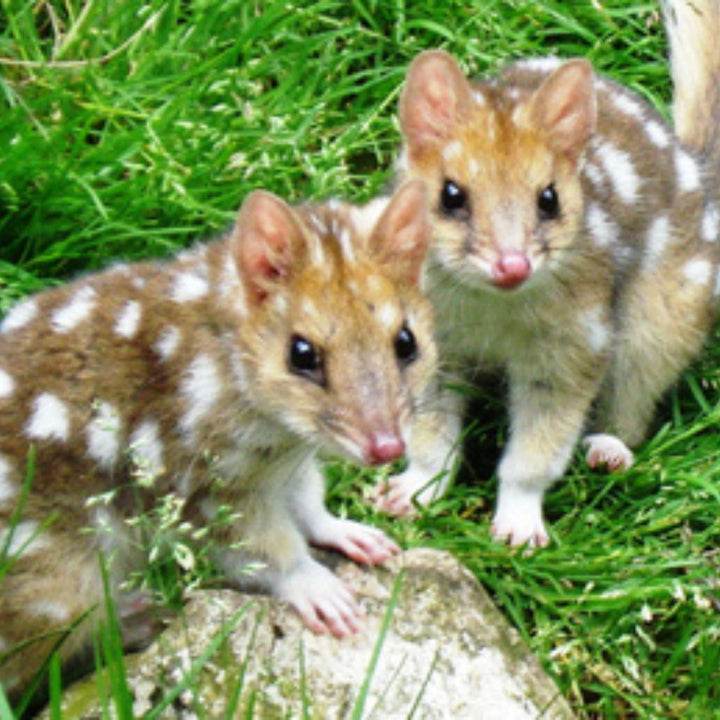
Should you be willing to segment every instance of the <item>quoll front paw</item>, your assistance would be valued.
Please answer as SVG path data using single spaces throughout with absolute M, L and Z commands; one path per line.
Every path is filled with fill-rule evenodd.
M 378 481 L 369 496 L 369 502 L 378 511 L 393 517 L 409 517 L 416 513 L 416 508 L 412 501 L 413 494 L 412 489 L 403 484 L 399 477 L 393 477 Z
M 583 440 L 583 446 L 587 449 L 586 456 L 586 461 L 589 466 L 594 469 L 604 468 L 611 472 L 625 471 L 631 467 L 634 461 L 634 455 L 622 440 L 612 435 L 606 434 L 593 434 L 586 436 Z
M 542 516 L 541 496 L 510 489 L 501 491 L 497 509 L 492 522 L 491 533 L 496 540 L 507 542 L 514 547 L 525 546 L 529 548 L 544 547 L 549 544 L 549 537 Z
M 426 506 L 443 493 L 445 483 L 435 479 L 428 479 L 433 477 L 425 472 L 408 469 L 401 473 L 379 481 L 370 493 L 369 500 L 372 506 L 382 513 L 395 517 L 408 517 L 417 513 L 417 505 Z
M 400 552 L 400 548 L 382 531 L 373 527 L 352 521 L 331 517 L 321 526 L 315 528 L 310 539 L 313 545 L 337 550 L 355 562 L 371 565 L 381 563 Z
M 364 629 L 364 615 L 353 593 L 329 570 L 312 559 L 308 560 L 280 580 L 275 594 L 291 606 L 308 628 L 314 632 L 320 634 L 330 632 L 334 637 L 342 638 L 358 633 Z

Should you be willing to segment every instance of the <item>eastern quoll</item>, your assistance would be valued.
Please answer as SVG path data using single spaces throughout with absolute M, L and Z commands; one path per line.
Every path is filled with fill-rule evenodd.
M 657 402 L 701 348 L 710 328 L 720 284 L 717 276 L 720 178 L 720 5 L 717 0 L 673 1 L 665 7 L 675 88 L 675 135 L 645 100 L 611 80 L 595 75 L 588 61 L 539 58 L 513 63 L 495 79 L 469 83 L 452 57 L 441 50 L 422 53 L 411 64 L 400 103 L 400 122 L 404 139 L 397 178 L 420 178 L 430 189 L 433 235 L 427 270 L 427 288 L 434 301 L 441 361 L 463 373 L 485 364 L 503 366 L 509 382 L 510 435 L 498 468 L 499 494 L 491 533 L 514 544 L 544 545 L 549 541 L 541 511 L 545 488 L 562 475 L 583 432 L 589 466 L 618 470 L 632 465 L 632 448 L 644 439 Z M 445 488 L 424 487 L 433 464 L 437 474 L 459 438 L 461 399 L 448 396 L 435 421 L 445 418 L 445 429 L 413 459 L 417 469 L 376 490 L 376 504 L 397 515 L 411 511 L 413 495 L 422 503 Z
M 436 361 L 431 306 L 416 288 L 430 234 L 424 185 L 412 180 L 391 197 L 358 207 L 336 201 L 292 208 L 271 194 L 258 190 L 246 198 L 228 235 L 166 261 L 121 265 L 31 297 L 10 310 L 0 327 L 0 544 L 9 570 L 0 580 L 0 678 L 8 691 L 22 688 L 73 622 L 104 601 L 97 553 L 102 552 L 110 565 L 111 584 L 121 617 L 143 609 L 138 597 L 121 593 L 122 580 L 145 561 L 127 519 L 169 492 L 184 500 L 187 517 L 209 528 L 217 562 L 233 583 L 269 591 L 290 604 L 312 630 L 346 636 L 362 628 L 362 612 L 351 591 L 310 555 L 308 544 L 334 548 L 360 563 L 380 563 L 398 550 L 380 530 L 333 516 L 325 509 L 323 479 L 313 459 L 319 449 L 371 466 L 403 457 L 414 413 L 431 381 Z M 87 646 L 98 610 L 71 632 L 59 649 L 65 659 Z M 20 517 L 10 521 L 19 505 L 30 447 L 35 447 L 35 473 Z M 233 524 L 217 525 L 217 514 L 223 506 L 239 516 Z M 262 564 L 248 575 L 248 561 Z M 138 472 L 153 482 L 135 483 Z

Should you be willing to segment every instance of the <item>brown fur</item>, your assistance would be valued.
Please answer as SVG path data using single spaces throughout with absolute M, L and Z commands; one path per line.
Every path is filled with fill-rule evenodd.
M 245 202 L 234 227 L 224 238 L 167 261 L 120 266 L 30 298 L 37 313 L 24 324 L 11 312 L 0 335 L 0 370 L 12 379 L 0 401 L 0 539 L 16 533 L 8 572 L 0 581 L 0 678 L 11 692 L 22 689 L 72 622 L 81 622 L 61 646 L 62 658 L 75 657 L 86 645 L 104 602 L 97 554 L 104 554 L 121 614 L 143 613 L 143 602 L 120 592 L 120 583 L 146 562 L 135 530 L 126 522 L 170 491 L 185 501 L 187 517 L 208 528 L 215 557 L 233 582 L 269 590 L 292 604 L 311 628 L 341 636 L 357 630 L 361 611 L 343 585 L 309 556 L 307 542 L 333 547 L 362 562 L 380 562 L 397 549 L 380 531 L 331 517 L 322 504 L 322 479 L 312 459 L 317 448 L 370 465 L 402 455 L 413 415 L 429 385 L 435 363 L 430 307 L 417 290 L 418 272 L 428 240 L 424 190 L 413 182 L 393 197 L 360 209 L 337 202 L 291 209 L 269 193 L 255 192 Z M 322 383 L 293 370 L 289 355 L 295 335 L 301 335 L 323 353 Z M 18 511 L 26 462 L 31 444 L 37 452 L 31 489 L 13 532 L 10 521 Z M 76 309 L 58 325 L 58 313 L 91 287 L 94 302 L 85 316 Z M 414 358 L 397 356 L 397 336 L 406 325 L 418 343 Z M 51 393 L 65 410 L 32 418 L 40 393 Z M 146 422 L 157 423 L 157 443 L 131 443 L 135 433 Z M 120 335 L 118 322 L 131 301 L 139 303 L 140 315 Z M 172 353 L 157 345 L 171 327 L 181 335 Z M 238 516 L 232 524 L 219 527 L 216 516 L 223 503 Z M 265 564 L 254 576 L 242 572 L 249 559 Z M 138 474 L 153 477 L 149 487 L 137 483 Z M 154 458 L 160 446 L 162 465 L 147 466 Z M 90 442 L 92 427 L 100 435 L 99 446 Z M 117 413 L 108 420 L 108 405 Z
M 702 156 L 683 146 L 646 102 L 610 80 L 595 77 L 587 61 L 542 59 L 510 65 L 498 78 L 469 83 L 451 56 L 434 50 L 417 56 L 410 69 L 399 106 L 405 145 L 399 162 L 399 179 L 423 179 L 432 197 L 434 238 L 425 281 L 436 308 L 442 359 L 462 372 L 487 363 L 504 366 L 510 383 L 510 438 L 499 467 L 500 491 L 493 533 L 516 544 L 548 542 L 539 506 L 545 487 L 563 474 L 574 446 L 588 424 L 602 434 L 588 436 L 588 462 L 616 469 L 633 462 L 629 448 L 643 441 L 657 401 L 701 348 L 713 318 L 718 262 L 716 180 L 704 172 L 718 148 L 695 143 Z M 699 85 L 719 83 L 720 65 L 707 55 Z M 449 452 L 458 423 L 455 416 L 441 434 Z M 557 211 L 546 215 L 541 201 L 548 193 L 558 200 Z M 381 500 L 379 504 L 392 512 L 406 512 L 408 503 Z M 709 119 L 704 113 L 692 118 L 702 137 L 714 136 L 701 128 Z

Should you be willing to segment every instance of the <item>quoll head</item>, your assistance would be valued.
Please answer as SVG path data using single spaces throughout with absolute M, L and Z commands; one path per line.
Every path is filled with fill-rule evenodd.
M 583 210 L 579 173 L 584 151 L 596 125 L 596 102 L 591 65 L 582 59 L 564 62 L 535 91 L 504 87 L 500 84 L 470 85 L 452 56 L 437 50 L 420 54 L 411 64 L 400 104 L 400 120 L 405 143 L 399 167 L 403 178 L 422 178 L 429 187 L 434 239 L 434 256 L 441 265 L 466 283 L 495 287 L 506 292 L 527 286 L 559 262 L 576 237 Z
M 395 460 L 404 455 L 412 417 L 433 374 L 436 360 L 430 304 L 417 287 L 430 234 L 424 185 L 417 181 L 406 184 L 390 199 L 379 199 L 363 208 L 333 201 L 322 205 L 292 208 L 271 194 L 260 191 L 250 194 L 240 211 L 232 240 L 234 257 L 245 290 L 248 314 L 241 330 L 243 359 L 257 406 L 263 408 L 285 426 L 312 443 L 370 466 Z

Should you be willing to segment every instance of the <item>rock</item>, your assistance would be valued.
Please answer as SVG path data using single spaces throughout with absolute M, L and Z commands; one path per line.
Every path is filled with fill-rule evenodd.
M 339 719 L 372 716 L 376 718 L 469 719 L 573 718 L 572 712 L 558 690 L 468 570 L 447 553 L 415 548 L 382 567 L 368 569 L 343 561 L 335 569 L 357 591 L 367 615 L 367 633 L 345 641 L 311 634 L 282 604 L 265 597 L 245 595 L 229 590 L 196 592 L 181 615 L 146 651 L 126 658 L 128 681 L 134 696 L 133 714 L 136 718 L 166 702 L 161 718 L 227 717 Z M 68 689 L 64 696 L 63 718 L 101 718 L 95 679 L 88 679 Z M 189 672 L 193 679 L 182 682 Z

